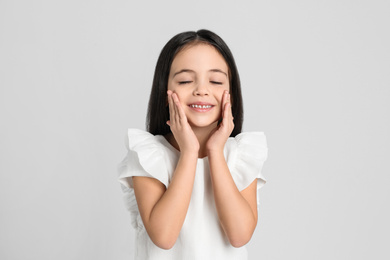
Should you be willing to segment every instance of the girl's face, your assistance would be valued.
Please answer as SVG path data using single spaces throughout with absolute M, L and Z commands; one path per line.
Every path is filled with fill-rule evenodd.
M 221 117 L 222 105 L 222 98 L 225 91 L 230 89 L 228 71 L 228 67 L 224 59 L 221 55 L 213 46 L 202 43 L 185 47 L 177 54 L 172 63 L 168 81 L 168 90 L 171 90 L 178 95 L 181 104 L 187 117 L 189 124 L 193 127 L 206 127 L 215 124 L 216 127 L 218 121 Z

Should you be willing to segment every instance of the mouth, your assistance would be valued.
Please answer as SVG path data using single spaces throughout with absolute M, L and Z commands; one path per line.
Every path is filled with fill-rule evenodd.
M 214 106 L 214 105 L 207 103 L 195 103 L 187 105 L 193 110 L 197 112 L 207 112 L 211 110 Z

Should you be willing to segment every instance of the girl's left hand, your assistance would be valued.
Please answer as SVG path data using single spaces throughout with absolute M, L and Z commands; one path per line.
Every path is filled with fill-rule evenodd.
M 223 151 L 226 142 L 232 132 L 234 128 L 233 118 L 232 113 L 230 99 L 230 94 L 226 91 L 225 91 L 222 98 L 222 121 L 217 127 L 211 134 L 206 144 L 206 148 L 208 152 Z

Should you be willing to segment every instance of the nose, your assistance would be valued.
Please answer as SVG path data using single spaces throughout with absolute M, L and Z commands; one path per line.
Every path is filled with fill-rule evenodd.
M 207 86 L 206 83 L 201 83 L 197 84 L 194 90 L 193 94 L 196 96 L 200 96 L 209 95 L 209 91 Z

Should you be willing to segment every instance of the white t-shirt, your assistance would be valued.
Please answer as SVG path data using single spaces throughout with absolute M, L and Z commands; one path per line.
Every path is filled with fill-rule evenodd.
M 136 129 L 129 129 L 127 144 L 128 153 L 119 166 L 119 179 L 124 194 L 125 204 L 131 215 L 131 223 L 136 232 L 135 260 L 205 260 L 209 259 L 216 260 L 227 260 L 232 259 L 243 260 L 247 259 L 247 252 L 245 247 L 235 248 L 231 246 L 219 222 L 212 190 L 208 158 L 198 158 L 196 172 L 190 204 L 182 229 L 174 246 L 169 250 L 165 250 L 158 247 L 152 242 L 147 233 L 139 213 L 133 187 L 132 176 L 143 176 L 155 178 L 168 187 L 179 158 L 180 152 L 173 147 L 162 135 L 155 136 L 147 132 Z M 234 138 L 229 138 L 224 149 L 224 153 L 229 169 L 238 189 L 243 190 L 257 178 L 257 190 L 265 184 L 265 180 L 261 173 L 262 166 L 267 157 L 267 147 L 265 135 L 261 132 L 240 133 Z M 256 200 L 259 204 L 259 195 Z

